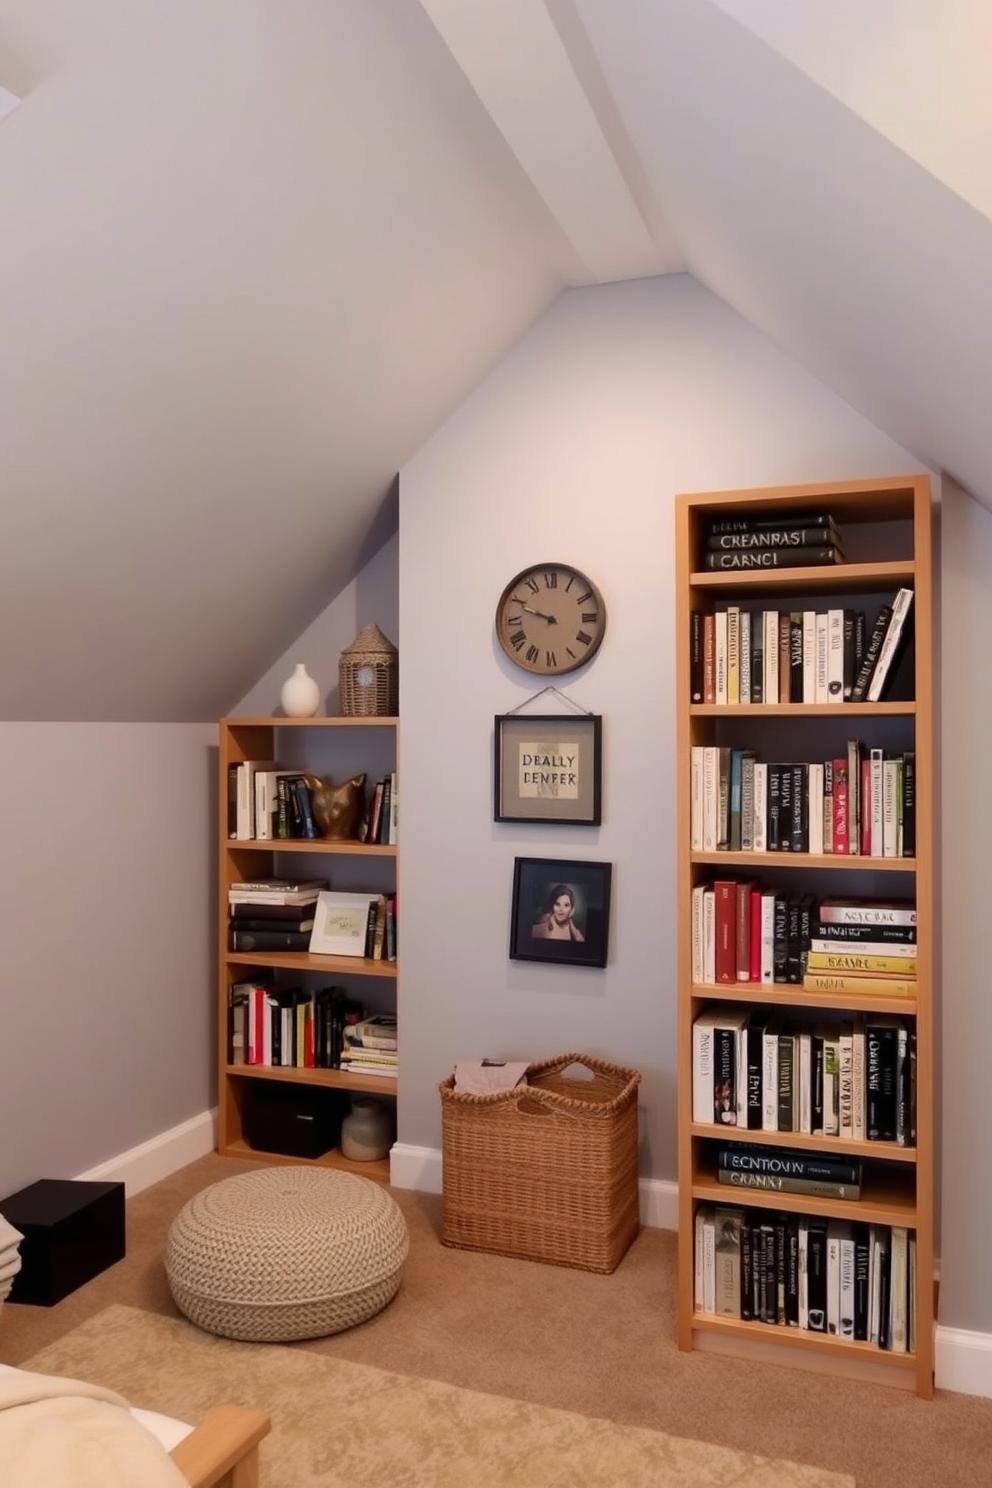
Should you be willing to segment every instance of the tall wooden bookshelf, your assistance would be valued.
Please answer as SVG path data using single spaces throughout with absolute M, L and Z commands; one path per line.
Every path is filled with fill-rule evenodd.
M 933 973 L 935 936 L 933 811 L 934 741 L 932 660 L 931 501 L 928 477 L 917 476 L 684 495 L 677 500 L 677 589 L 679 1188 L 679 1250 L 678 1345 L 893 1384 L 929 1398 L 933 1393 L 934 1271 Z M 694 1021 L 708 1006 L 744 1004 L 788 1014 L 790 1009 L 815 1009 L 799 1016 L 847 1017 L 896 1012 L 916 1031 L 916 1146 L 781 1131 L 774 1133 L 693 1121 L 692 1070 Z M 696 1307 L 694 1282 L 695 1216 L 700 1205 L 728 1204 L 906 1228 L 916 1236 L 915 1352 L 893 1352 L 853 1338 L 719 1315 Z M 916 750 L 916 857 L 849 856 L 692 850 L 691 834 L 692 746 L 756 749 L 765 760 L 823 760 L 853 737 L 894 750 Z M 917 967 L 915 995 L 896 997 L 847 992 L 815 992 L 790 983 L 703 983 L 693 982 L 692 923 L 694 887 L 718 877 L 745 876 L 818 896 L 916 899 Z M 735 704 L 691 701 L 691 616 L 731 606 L 754 611 L 862 607 L 871 619 L 901 586 L 914 589 L 915 684 L 905 701 Z M 713 517 L 780 516 L 816 510 L 832 513 L 842 533 L 845 561 L 832 567 L 710 571 L 705 565 L 706 533 Z M 717 1182 L 716 1148 L 737 1141 L 860 1158 L 864 1175 L 858 1200 L 732 1189 Z
M 379 1011 L 396 1011 L 397 962 L 285 951 L 238 953 L 228 950 L 229 888 L 236 883 L 270 876 L 324 878 L 338 890 L 389 892 L 396 887 L 397 846 L 322 839 L 235 840 L 229 836 L 228 787 L 230 767 L 246 760 L 276 761 L 281 768 L 307 770 L 339 782 L 364 772 L 367 788 L 396 768 L 398 721 L 395 717 L 304 718 L 226 717 L 219 724 L 218 781 L 217 1020 L 218 1074 L 218 1150 L 221 1154 L 274 1162 L 307 1162 L 249 1145 L 248 1133 L 251 1102 L 273 1082 L 353 1094 L 371 1094 L 387 1103 L 396 1101 L 397 1081 L 374 1075 L 361 1076 L 340 1070 L 231 1064 L 229 1058 L 229 989 L 233 983 L 250 978 L 253 972 L 276 972 L 282 981 L 338 985 Z M 351 1162 L 336 1148 L 311 1161 L 388 1182 L 390 1160 Z

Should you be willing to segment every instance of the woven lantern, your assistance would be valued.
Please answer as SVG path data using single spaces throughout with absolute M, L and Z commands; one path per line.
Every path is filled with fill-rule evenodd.
M 361 630 L 351 646 L 341 652 L 339 665 L 341 713 L 346 716 L 395 716 L 398 712 L 398 650 L 376 625 L 368 625 Z

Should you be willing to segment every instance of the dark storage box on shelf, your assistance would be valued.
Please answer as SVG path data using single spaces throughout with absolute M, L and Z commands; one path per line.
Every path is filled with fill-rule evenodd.
M 246 1134 L 249 1145 L 253 1150 L 306 1159 L 318 1159 L 339 1144 L 342 1121 L 348 1110 L 348 1099 L 340 1092 L 307 1086 L 293 1082 L 259 1081 L 250 1093 L 247 1105 Z
M 443 1179 L 442 1242 L 453 1247 L 480 1250 L 603 1273 L 614 1272 L 639 1230 L 637 1073 L 582 1054 L 569 1054 L 529 1065 L 526 1085 L 482 1097 L 455 1091 L 454 1074 L 441 1083 Z

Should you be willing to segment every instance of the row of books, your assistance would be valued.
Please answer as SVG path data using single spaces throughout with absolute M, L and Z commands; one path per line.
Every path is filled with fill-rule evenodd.
M 914 696 L 910 668 L 899 669 L 903 656 L 911 657 L 913 590 L 902 587 L 891 600 L 881 604 L 869 631 L 866 611 L 853 608 L 833 608 L 826 610 L 750 610 L 733 605 L 710 612 L 694 609 L 690 616 L 690 702 L 730 706 L 784 703 L 810 704 L 875 702 L 899 695 Z
M 844 562 L 843 536 L 830 512 L 821 511 L 796 514 L 711 519 L 706 531 L 703 566 L 709 570 L 802 567 Z
M 240 953 L 283 951 L 343 955 L 395 962 L 397 958 L 397 894 L 337 892 L 329 890 L 326 880 L 294 880 L 273 877 L 229 886 L 228 950 Z
M 894 996 L 910 996 L 915 992 L 917 971 L 916 908 L 906 901 L 817 900 L 810 892 L 777 889 L 748 879 L 721 878 L 695 886 L 692 893 L 690 953 L 692 981 L 698 985 L 750 983 L 801 985 L 816 991 L 863 991 Z
M 690 846 L 693 851 L 780 852 L 910 858 L 916 853 L 916 751 L 894 754 L 856 739 L 848 741 L 845 754 L 823 761 L 761 761 L 753 749 L 693 745 L 690 756 Z
M 702 1313 L 796 1328 L 872 1344 L 895 1353 L 916 1353 L 916 1235 L 906 1226 L 871 1224 L 718 1205 L 701 1205 L 695 1216 L 694 1305 Z
M 250 979 L 230 984 L 228 996 L 228 1057 L 231 1065 L 331 1069 L 340 1068 L 346 1025 L 357 1024 L 364 1015 L 363 1005 L 339 987 L 307 988 L 300 986 L 277 986 L 267 979 Z
M 324 836 L 313 807 L 314 778 L 303 771 L 279 767 L 275 762 L 248 760 L 229 766 L 228 793 L 228 837 L 233 840 L 261 841 L 319 839 Z M 368 799 L 357 834 L 357 840 L 373 844 L 396 844 L 398 837 L 398 786 L 396 773 L 392 772 L 376 782 Z
M 858 1014 L 850 1018 L 813 1020 L 768 1009 L 744 1008 L 737 1006 L 707 1008 L 693 1023 L 692 1048 L 693 1121 L 767 1132 L 791 1132 L 854 1140 L 892 1142 L 901 1147 L 915 1147 L 916 1093 L 916 1030 L 910 1022 L 890 1014 Z M 818 1178 L 821 1187 L 791 1186 L 780 1173 L 778 1183 L 751 1181 L 741 1175 L 720 1180 L 742 1186 L 778 1188 L 783 1191 L 828 1193 L 836 1198 L 858 1198 L 860 1177 L 838 1172 L 832 1178 Z

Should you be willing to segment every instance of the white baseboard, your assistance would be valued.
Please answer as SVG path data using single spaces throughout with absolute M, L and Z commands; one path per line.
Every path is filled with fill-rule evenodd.
M 439 1150 L 396 1143 L 390 1152 L 390 1182 L 393 1187 L 437 1194 L 442 1193 L 442 1158 Z M 641 1221 L 644 1226 L 675 1230 L 677 1226 L 677 1185 L 672 1181 L 642 1179 L 639 1184 Z
M 77 1176 L 82 1181 L 124 1181 L 128 1198 L 215 1150 L 217 1141 L 216 1122 L 217 1112 L 213 1110 L 201 1114 Z
M 128 1198 L 216 1149 L 216 1111 L 209 1110 L 76 1177 L 86 1181 L 124 1181 Z M 938 1389 L 992 1398 L 992 1335 L 938 1326 L 935 1333 L 935 1382 Z M 390 1156 L 390 1182 L 394 1187 L 436 1194 L 442 1193 L 442 1163 L 440 1150 L 396 1143 Z M 677 1229 L 677 1183 L 666 1180 L 640 1180 L 640 1219 L 647 1228 Z
M 938 1389 L 992 1398 L 992 1335 L 939 1326 L 935 1330 L 935 1383 Z

